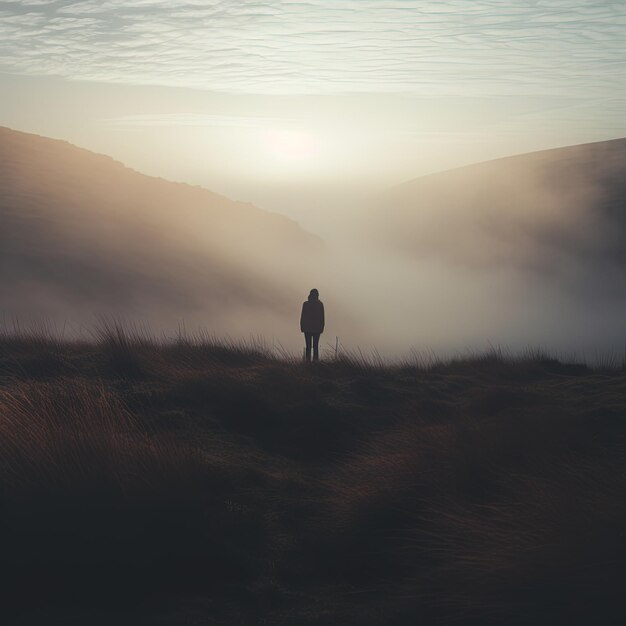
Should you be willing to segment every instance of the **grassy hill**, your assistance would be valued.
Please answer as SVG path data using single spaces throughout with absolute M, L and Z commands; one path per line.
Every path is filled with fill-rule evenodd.
M 48 317 L 92 324 L 94 312 L 145 319 L 159 310 L 161 328 L 175 327 L 177 318 L 201 320 L 214 328 L 238 322 L 244 329 L 251 316 L 266 332 L 274 320 L 292 316 L 292 302 L 300 300 L 301 282 L 307 283 L 312 264 L 319 262 L 324 250 L 322 242 L 289 219 L 247 203 L 234 201 L 205 189 L 141 174 L 106 156 L 97 154 L 61 141 L 0 127 L 0 293 L 4 312 L 24 318 L 45 312 Z
M 553 282 L 560 288 L 568 278 L 580 282 L 582 276 L 588 279 L 587 286 L 601 292 L 614 292 L 623 280 L 626 267 L 626 138 L 609 141 L 578 145 L 524 154 L 476 164 L 415 179 L 390 190 L 384 199 L 373 228 L 376 238 L 387 246 L 401 250 L 418 262 L 431 257 L 457 266 L 479 268 L 497 265 L 559 278 Z
M 259 346 L 222 343 L 202 337 L 164 344 L 110 325 L 92 342 L 64 342 L 41 335 L 4 335 L 0 340 L 0 601 L 4 624 L 348 624 L 579 625 L 621 623 L 625 610 L 626 558 L 626 375 L 622 369 L 561 363 L 540 354 L 510 360 L 497 353 L 440 363 L 388 365 L 346 356 L 309 367 L 285 355 L 278 359 Z

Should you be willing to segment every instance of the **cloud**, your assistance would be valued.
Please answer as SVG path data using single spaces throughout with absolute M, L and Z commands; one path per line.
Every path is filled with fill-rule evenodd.
M 124 127 L 174 127 L 179 128 L 183 126 L 198 127 L 231 127 L 261 129 L 276 126 L 283 126 L 290 123 L 297 123 L 297 118 L 292 118 L 265 116 L 257 116 L 209 114 L 172 114 L 149 114 L 127 115 L 108 119 L 105 121 L 113 126 Z
M 238 0 L 81 0 L 13 0 L 0 3 L 0 71 L 18 74 L 45 74 L 77 79 L 191 87 L 217 91 L 272 94 L 295 93 L 398 92 L 423 95 L 503 95 L 528 94 L 626 97 L 626 67 L 623 62 L 623 42 L 626 35 L 626 4 L 614 2 L 592 3 L 585 0 L 556 1 L 434 0 L 317 0 L 300 1 L 272 0 L 265 2 Z

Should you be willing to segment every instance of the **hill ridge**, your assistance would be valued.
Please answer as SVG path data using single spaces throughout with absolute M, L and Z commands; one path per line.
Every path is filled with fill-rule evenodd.
M 452 168 L 448 168 L 406 180 L 390 187 L 388 191 L 393 192 L 413 183 L 441 175 L 479 167 L 497 163 L 507 162 L 511 160 L 535 157 L 543 155 L 548 156 L 554 153 L 578 150 L 587 148 L 623 144 L 626 151 L 626 136 L 613 139 L 582 143 L 583 144 L 572 144 L 533 151 L 517 153 L 474 162 Z
M 310 266 L 325 251 L 322 241 L 287 216 L 264 210 L 251 203 L 233 200 L 203 187 L 144 174 L 107 155 L 87 150 L 66 141 L 0 127 L 0 263 L 0 290 L 5 314 L 29 316 L 33 311 L 45 311 L 49 316 L 82 323 L 94 313 L 111 313 L 149 319 L 168 310 L 168 319 L 209 315 L 210 326 L 224 333 L 226 320 L 243 317 L 238 305 L 245 305 L 245 317 L 255 311 L 262 317 L 288 314 L 291 301 L 298 301 L 294 278 L 299 271 L 304 278 L 311 272 Z M 257 332 L 272 334 L 270 319 Z

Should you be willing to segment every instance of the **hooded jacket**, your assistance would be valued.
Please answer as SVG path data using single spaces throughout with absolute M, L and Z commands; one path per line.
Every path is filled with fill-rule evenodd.
M 301 332 L 316 334 L 320 334 L 323 332 L 325 323 L 324 309 L 323 302 L 316 298 L 309 297 L 309 299 L 303 303 L 300 324 Z

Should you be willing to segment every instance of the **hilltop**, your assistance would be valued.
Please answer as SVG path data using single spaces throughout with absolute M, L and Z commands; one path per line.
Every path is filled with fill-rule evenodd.
M 623 589 L 626 582 L 625 491 L 626 377 L 623 370 L 562 363 L 539 353 L 509 360 L 497 352 L 449 361 L 392 365 L 346 355 L 311 368 L 287 356 L 278 359 L 260 345 L 229 344 L 200 337 L 165 343 L 109 325 L 93 342 L 65 342 L 40 335 L 4 335 L 0 341 L 0 530 L 2 610 L 5 624 L 312 624 L 373 626 L 383 624 L 606 625 L 618 623 L 624 611 Z

